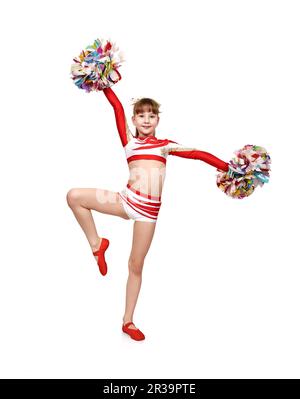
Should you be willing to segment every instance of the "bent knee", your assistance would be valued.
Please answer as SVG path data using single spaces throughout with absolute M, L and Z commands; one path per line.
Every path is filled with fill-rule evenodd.
M 142 258 L 130 258 L 128 264 L 129 271 L 135 274 L 141 274 L 142 272 L 144 261 L 144 259 Z
M 73 188 L 69 190 L 66 196 L 66 199 L 69 206 L 71 207 L 77 204 L 79 204 L 78 203 L 80 199 L 80 192 L 77 188 Z

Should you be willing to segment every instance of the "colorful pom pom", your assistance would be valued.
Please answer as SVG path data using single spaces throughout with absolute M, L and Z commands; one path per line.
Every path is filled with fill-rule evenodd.
M 217 176 L 217 186 L 230 197 L 235 198 L 242 199 L 252 194 L 254 190 L 258 185 L 261 186 L 269 181 L 269 176 L 271 160 L 270 156 L 263 147 L 248 144 L 241 149 L 234 152 L 236 155 L 229 163 L 229 170 L 225 172 L 218 169 L 220 172 Z
M 124 61 L 121 54 L 117 54 L 118 48 L 116 45 L 111 43 L 111 41 L 107 41 L 96 39 L 93 44 L 86 47 L 86 49 L 81 52 L 79 56 L 74 58 L 75 64 L 72 64 L 71 69 L 71 77 L 78 88 L 86 90 L 86 92 L 99 91 L 111 86 L 116 83 L 122 78 L 118 70 L 120 63 Z

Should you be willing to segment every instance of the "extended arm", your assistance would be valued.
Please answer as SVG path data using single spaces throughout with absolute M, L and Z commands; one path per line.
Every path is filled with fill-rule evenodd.
M 188 148 L 178 143 L 169 140 L 170 142 L 168 146 L 168 154 L 177 156 L 185 158 L 195 159 L 200 160 L 209 164 L 217 168 L 226 172 L 228 171 L 229 165 L 228 163 L 223 161 L 210 153 L 193 148 Z
M 123 147 L 126 145 L 131 138 L 132 135 L 129 129 L 126 119 L 123 107 L 116 95 L 111 88 L 104 88 L 103 91 L 108 100 L 113 107 L 114 110 L 117 127 L 119 134 Z

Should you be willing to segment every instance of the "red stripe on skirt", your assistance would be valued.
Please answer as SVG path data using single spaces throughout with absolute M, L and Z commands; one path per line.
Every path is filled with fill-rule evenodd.
M 128 182 L 127 186 L 130 190 L 139 195 L 145 198 L 154 200 L 161 201 L 161 197 L 151 196 L 150 194 L 148 195 L 145 194 L 132 188 L 133 187 L 129 185 L 129 184 Z
M 137 202 L 133 201 L 127 196 L 126 198 L 125 196 L 126 201 L 128 202 L 139 209 L 150 214 L 151 215 L 157 215 L 159 211 L 159 208 L 157 209 L 150 208 L 146 206 L 141 205 Z
M 120 194 L 121 198 L 123 198 L 123 199 L 127 204 L 129 206 L 134 210 L 140 214 L 140 215 L 145 216 L 151 219 L 156 220 L 157 220 L 157 217 L 153 217 L 145 213 L 144 213 L 137 209 L 133 206 Z

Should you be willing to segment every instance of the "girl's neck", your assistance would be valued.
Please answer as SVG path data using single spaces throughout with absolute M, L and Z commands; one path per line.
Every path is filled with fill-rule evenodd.
M 142 140 L 147 138 L 148 137 L 155 137 L 155 135 L 154 134 L 148 135 L 143 136 L 139 134 L 137 137 L 138 139 L 142 139 Z

